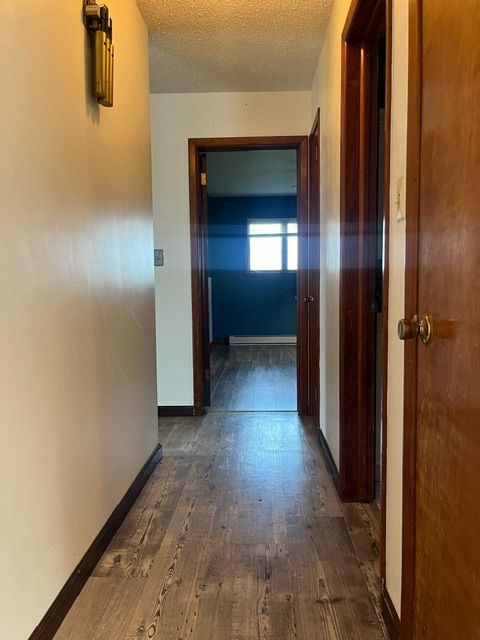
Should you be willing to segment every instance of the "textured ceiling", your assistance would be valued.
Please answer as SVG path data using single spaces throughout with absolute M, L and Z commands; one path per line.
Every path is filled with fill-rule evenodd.
M 151 93 L 309 90 L 324 37 L 334 0 L 136 0 L 150 30 L 150 81 Z
M 297 171 L 297 161 L 296 150 L 281 150 L 267 151 L 213 152 L 207 154 L 208 195 L 214 197 L 251 196 L 284 195 L 296 195 Z

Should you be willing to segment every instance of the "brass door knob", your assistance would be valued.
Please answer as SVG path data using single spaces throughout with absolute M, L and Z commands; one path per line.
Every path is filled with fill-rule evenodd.
M 426 314 L 422 316 L 419 325 L 419 335 L 422 342 L 426 345 L 431 341 L 432 337 L 432 318 Z
M 426 345 L 432 340 L 432 319 L 430 315 L 424 314 L 419 322 L 416 314 L 411 320 L 401 319 L 398 323 L 398 337 L 402 340 L 406 340 L 418 337 L 419 336 L 422 342 Z
M 398 325 L 398 336 L 400 340 L 406 340 L 416 338 L 419 334 L 419 330 L 420 332 L 417 316 L 414 316 L 411 320 L 405 319 L 399 320 Z

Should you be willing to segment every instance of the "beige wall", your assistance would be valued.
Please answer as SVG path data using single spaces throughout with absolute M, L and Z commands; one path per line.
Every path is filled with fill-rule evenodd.
M 157 344 L 158 362 L 158 405 L 189 406 L 193 405 L 193 380 L 189 216 L 188 165 L 187 141 L 191 137 L 211 137 L 279 135 L 305 135 L 310 129 L 310 92 L 268 92 L 262 93 L 154 94 L 151 99 L 154 214 L 156 247 L 165 249 L 165 267 L 156 269 Z
M 392 46 L 393 50 L 392 89 L 391 166 L 390 210 L 389 301 L 388 380 L 387 415 L 388 440 L 387 449 L 387 511 L 386 580 L 388 590 L 396 609 L 400 614 L 401 590 L 402 512 L 403 414 L 403 387 L 404 365 L 403 343 L 397 339 L 397 322 L 404 314 L 405 220 L 397 221 L 396 192 L 399 178 L 403 178 L 403 186 L 401 198 L 401 208 L 404 214 L 405 194 L 407 115 L 408 79 L 408 0 L 394 0 L 392 18 Z
M 339 223 L 340 209 L 340 128 L 341 76 L 340 37 L 351 0 L 337 0 L 334 5 L 327 34 L 313 82 L 312 91 L 311 116 L 313 118 L 318 106 L 321 110 L 321 183 L 321 289 L 320 294 L 321 324 L 320 347 L 321 352 L 320 367 L 321 390 L 320 397 L 321 414 L 319 420 L 337 466 L 339 465 L 339 270 L 340 248 Z
M 2 88 L 0 154 L 0 287 L 2 298 L 0 309 L 1 448 L 0 455 L 2 570 L 0 601 L 0 637 L 10 640 L 26 640 L 156 445 L 155 362 L 149 109 L 146 29 L 133 0 L 110 0 L 117 54 L 115 109 L 100 109 L 87 97 L 86 42 L 80 2 L 21 1 L 0 4 L 1 51 L 0 80 Z
M 321 254 L 321 426 L 336 462 L 339 463 L 339 264 L 340 242 L 339 230 L 340 210 L 340 109 L 341 87 L 341 36 L 351 0 L 336 0 L 313 84 L 311 113 L 312 119 L 317 109 L 321 107 L 321 169 L 322 173 L 321 216 L 322 249 Z M 391 179 L 392 188 L 391 201 L 389 324 L 389 357 L 387 478 L 387 588 L 396 608 L 400 612 L 401 570 L 401 533 L 403 406 L 403 348 L 396 335 L 396 323 L 403 314 L 405 235 L 404 222 L 397 222 L 394 204 L 397 179 L 405 175 L 407 74 L 407 0 L 395 0 L 393 13 L 392 126 Z

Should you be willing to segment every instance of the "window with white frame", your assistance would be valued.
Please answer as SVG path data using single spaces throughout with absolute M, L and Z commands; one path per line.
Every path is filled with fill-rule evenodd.
M 296 271 L 298 263 L 298 225 L 294 219 L 250 219 L 247 224 L 248 244 L 248 270 L 252 272 L 281 272 Z

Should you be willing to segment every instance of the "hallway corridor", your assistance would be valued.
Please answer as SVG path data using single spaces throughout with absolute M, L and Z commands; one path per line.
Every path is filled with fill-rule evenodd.
M 57 633 L 56 640 L 130 640 L 144 638 L 163 640 L 375 640 L 387 637 L 379 612 L 376 570 L 378 547 L 376 526 L 367 505 L 340 504 L 324 464 L 313 427 L 292 414 L 213 413 L 201 418 L 161 419 L 159 431 L 165 455 Z

